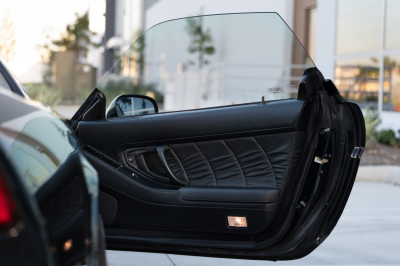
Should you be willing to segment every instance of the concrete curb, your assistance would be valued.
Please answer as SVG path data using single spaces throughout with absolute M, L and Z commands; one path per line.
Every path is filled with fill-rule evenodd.
M 356 181 L 363 181 L 382 182 L 386 182 L 396 184 L 400 184 L 400 166 L 380 165 L 376 166 L 360 166 L 357 174 Z

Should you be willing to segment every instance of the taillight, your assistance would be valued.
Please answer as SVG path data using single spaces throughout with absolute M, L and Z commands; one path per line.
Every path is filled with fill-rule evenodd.
M 7 184 L 1 172 L 0 173 L 0 229 L 4 229 L 9 228 L 14 225 L 15 221 L 16 223 L 17 215 L 16 208 L 14 200 Z

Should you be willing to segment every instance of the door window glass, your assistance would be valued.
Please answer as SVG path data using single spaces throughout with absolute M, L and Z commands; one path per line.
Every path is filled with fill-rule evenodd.
M 109 104 L 119 94 L 138 94 L 152 96 L 158 102 L 160 111 L 176 111 L 261 101 L 263 96 L 268 100 L 296 98 L 299 82 L 305 69 L 315 66 L 300 42 L 279 15 L 275 13 L 246 13 L 244 14 L 233 14 L 202 16 L 173 20 L 156 25 L 147 31 L 131 45 L 97 87 L 105 94 Z

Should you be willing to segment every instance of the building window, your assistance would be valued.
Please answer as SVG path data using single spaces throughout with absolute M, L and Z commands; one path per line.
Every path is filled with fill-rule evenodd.
M 369 106 L 380 111 L 393 111 L 400 112 L 400 54 L 399 50 L 400 46 L 400 18 L 397 11 L 400 10 L 400 1 L 396 0 L 337 0 L 337 18 L 336 57 L 335 80 L 338 87 L 347 100 L 353 101 L 359 104 L 362 109 Z M 360 52 L 364 59 L 360 60 Z
M 380 49 L 381 39 L 381 34 L 382 8 L 382 0 L 338 0 L 337 11 L 337 29 L 336 54 L 365 52 Z
M 349 101 L 355 102 L 362 108 L 370 107 L 371 108 L 378 109 L 379 83 L 379 60 L 375 58 L 366 58 L 364 59 L 340 60 L 336 62 L 335 75 L 335 83 L 343 97 Z
M 395 111 L 400 112 L 400 56 L 395 56 L 391 57 L 385 57 L 384 62 L 384 91 L 384 96 L 383 98 L 384 108 L 386 104 L 390 109 Z

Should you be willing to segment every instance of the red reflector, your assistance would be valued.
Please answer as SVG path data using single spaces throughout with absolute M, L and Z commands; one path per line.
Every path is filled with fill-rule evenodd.
M 9 226 L 11 226 L 16 217 L 15 215 L 16 213 L 15 204 L 11 194 L 5 181 L 0 171 L 0 227 Z

